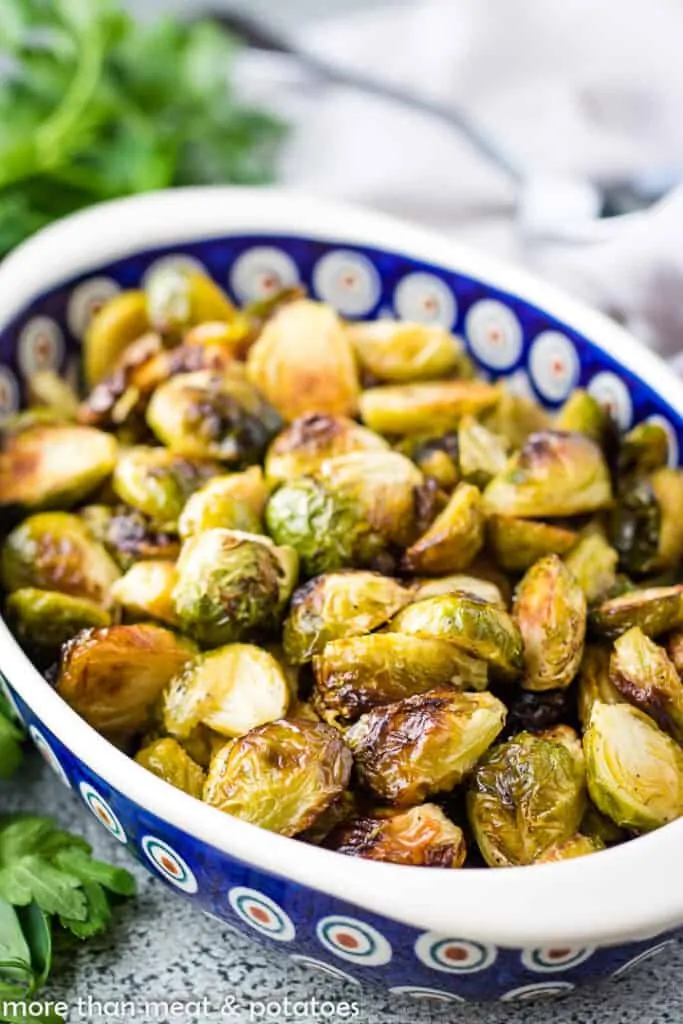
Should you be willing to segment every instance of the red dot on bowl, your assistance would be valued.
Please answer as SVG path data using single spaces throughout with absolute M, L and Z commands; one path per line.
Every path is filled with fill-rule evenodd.
M 257 921 L 264 924 L 269 924 L 271 921 L 270 914 L 264 909 L 257 906 L 251 907 L 251 916 Z
M 345 932 L 340 932 L 336 937 L 339 945 L 345 948 L 352 950 L 357 949 L 360 944 L 357 938 L 352 934 Z
M 177 864 L 166 855 L 160 855 L 159 862 L 162 867 L 169 872 L 175 875 L 179 874 L 179 869 Z
M 356 278 L 354 274 L 350 273 L 344 275 L 342 279 L 342 283 L 345 288 L 351 288 L 355 286 L 356 282 Z
M 445 949 L 444 953 L 445 959 L 455 962 L 462 962 L 468 959 L 468 951 L 462 947 L 454 946 L 450 946 Z
M 572 950 L 564 948 L 566 949 L 552 949 L 547 951 L 547 958 L 551 960 L 557 960 L 562 959 L 571 954 Z

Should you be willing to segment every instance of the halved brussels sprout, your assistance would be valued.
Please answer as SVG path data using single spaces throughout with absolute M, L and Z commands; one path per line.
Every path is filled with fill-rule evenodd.
M 683 742 L 683 685 L 675 666 L 669 658 L 664 648 L 656 644 L 637 627 L 633 627 L 615 641 L 610 663 L 610 680 L 622 695 L 646 713 L 663 729 L 672 735 L 677 742 Z
M 554 844 L 545 850 L 541 856 L 536 859 L 535 863 L 552 863 L 583 856 L 598 852 L 605 849 L 605 844 L 598 838 L 578 833 L 568 839 Z
M 352 764 L 351 754 L 336 730 L 322 723 L 283 720 L 262 725 L 241 737 L 228 742 L 212 759 L 204 794 L 204 801 L 227 813 L 261 827 L 287 836 L 291 836 L 310 828 L 322 813 L 343 794 L 349 782 Z
M 555 416 L 554 425 L 555 429 L 559 431 L 583 434 L 604 448 L 605 440 L 611 431 L 611 417 L 609 411 L 602 405 L 589 392 L 577 388 L 571 394 Z
M 487 520 L 487 539 L 498 563 L 509 572 L 523 572 L 530 568 L 539 558 L 552 553 L 563 555 L 570 551 L 577 542 L 577 533 L 564 527 L 549 523 L 503 515 L 490 515 Z
M 469 822 L 483 858 L 490 867 L 500 867 L 531 864 L 553 845 L 567 841 L 578 832 L 586 803 L 584 773 L 564 744 L 528 733 L 523 733 L 493 748 L 475 769 L 470 780 L 467 796 Z
M 530 435 L 521 450 L 511 457 L 506 466 L 487 486 L 483 495 L 485 509 L 488 513 L 528 518 L 574 516 L 609 507 L 612 499 L 611 481 L 608 466 L 598 445 L 584 435 L 549 431 Z
M 499 587 L 494 582 L 481 577 L 462 574 L 452 574 L 440 578 L 415 580 L 412 585 L 412 598 L 413 602 L 446 594 L 468 594 L 506 610 L 507 605 L 505 599 Z
M 683 815 L 683 750 L 642 711 L 625 703 L 617 704 L 597 703 L 593 709 L 588 729 L 584 737 L 588 788 L 593 804 L 619 826 L 641 832 L 655 829 Z
M 657 567 L 660 544 L 661 518 L 661 511 L 653 489 L 648 481 L 641 477 L 634 480 L 621 481 L 618 487 L 615 506 L 609 513 L 608 522 L 610 540 L 618 552 L 621 569 L 627 573 L 641 576 Z
M 75 421 L 78 413 L 79 402 L 74 388 L 68 381 L 53 370 L 42 370 L 28 375 L 27 386 L 29 403 L 32 408 L 44 410 L 47 415 L 53 414 L 56 420 L 63 422 Z
M 540 738 L 561 744 L 568 751 L 574 761 L 578 773 L 585 776 L 585 759 L 581 740 L 577 732 L 572 727 L 561 723 L 545 729 L 537 734 Z
M 125 349 L 148 330 L 149 324 L 144 293 L 138 290 L 128 290 L 116 294 L 102 305 L 92 318 L 85 334 L 83 359 L 86 382 L 92 388 L 111 372 Z
M 279 417 L 250 384 L 231 371 L 220 373 L 209 370 L 176 375 L 156 389 L 147 408 L 147 422 L 161 442 L 180 455 L 203 458 L 213 458 L 237 465 L 248 465 L 258 461 L 281 424 Z
M 290 699 L 290 691 L 283 669 L 273 656 L 261 648 L 247 644 L 231 644 L 202 655 L 187 664 L 171 681 L 164 697 L 163 718 L 166 731 L 178 739 L 187 739 L 200 724 L 227 738 L 241 736 L 258 726 L 281 718 L 286 714 Z
M 390 446 L 383 438 L 348 418 L 317 413 L 309 413 L 296 419 L 276 437 L 268 450 L 265 461 L 265 473 L 268 481 L 274 483 L 292 480 L 300 476 L 315 475 L 326 459 L 356 451 L 388 451 Z
M 27 587 L 14 591 L 6 600 L 5 608 L 8 620 L 17 636 L 23 642 L 41 648 L 58 648 L 82 629 L 108 626 L 111 622 L 111 616 L 104 608 L 89 599 L 58 592 Z
M 683 585 L 662 587 L 653 587 L 645 589 L 629 591 L 602 603 L 590 613 L 589 622 L 594 632 L 598 635 L 610 639 L 614 639 L 634 626 L 639 626 L 647 636 L 654 637 L 683 625 Z
M 152 725 L 155 706 L 167 684 L 196 653 L 196 647 L 188 640 L 162 627 L 149 624 L 136 624 L 84 630 L 64 646 L 56 692 L 93 727 L 110 738 L 125 739 L 143 731 Z
M 216 646 L 252 638 L 272 631 L 281 615 L 283 606 L 296 584 L 296 557 L 291 549 L 278 549 L 267 537 L 214 528 L 190 538 L 184 543 L 177 565 L 177 580 L 173 593 L 173 605 L 183 630 L 203 645 Z
M 624 435 L 621 441 L 618 459 L 618 473 L 625 476 L 631 474 L 642 475 L 666 466 L 668 451 L 668 438 L 665 430 L 660 424 L 646 421 L 637 425 Z
M 178 531 L 183 540 L 195 534 L 214 528 L 223 528 L 254 533 L 263 533 L 263 516 L 269 493 L 260 467 L 254 466 L 242 472 L 212 478 L 189 498 L 178 521 Z
M 405 437 L 395 446 L 399 452 L 409 457 L 427 477 L 433 479 L 445 492 L 449 492 L 456 486 L 460 479 L 458 460 L 458 433 L 452 432 L 434 436 L 428 435 L 424 436 L 418 435 Z
M 657 555 L 657 564 L 662 567 L 676 566 L 683 557 L 683 516 L 680 511 L 683 507 L 683 470 L 664 467 L 653 473 L 650 479 L 650 484 L 659 508 L 660 516 Z
M 482 488 L 495 476 L 504 469 L 507 462 L 508 447 L 503 439 L 471 416 L 465 416 L 460 422 L 458 430 L 458 457 L 460 474 L 464 480 Z
M 196 798 L 201 800 L 206 777 L 205 771 L 192 759 L 184 748 L 173 738 L 166 737 L 157 740 L 142 748 L 135 757 L 137 763 L 168 783 Z
M 296 838 L 313 845 L 322 845 L 333 831 L 358 813 L 357 798 L 351 790 L 346 790 L 327 807 L 315 820 L 311 827 L 297 834 Z M 320 721 L 315 716 L 307 720 Z M 295 721 L 297 716 L 293 714 L 289 716 Z
M 185 330 L 183 334 L 183 345 L 213 349 L 220 348 L 236 360 L 244 359 L 248 350 L 254 339 L 254 328 L 248 316 L 243 311 L 236 313 L 232 321 L 218 320 L 204 321 Z
M 481 417 L 483 423 L 492 431 L 505 439 L 513 450 L 522 446 L 530 435 L 539 432 L 543 432 L 552 428 L 553 424 L 551 416 L 536 402 L 529 398 L 513 393 L 502 384 L 498 403 Z
M 84 498 L 102 483 L 113 471 L 117 458 L 118 446 L 115 438 L 108 434 L 92 428 L 70 424 L 39 423 L 18 432 L 6 433 L 0 446 L 0 508 L 17 505 L 28 510 L 46 508 L 69 508 Z
M 347 332 L 361 367 L 378 380 L 398 383 L 422 380 L 433 380 L 450 375 L 457 370 L 464 357 L 464 348 L 461 341 L 439 325 L 430 325 L 412 322 L 381 319 L 376 321 L 351 324 L 347 327 Z
M 472 656 L 483 660 L 505 675 L 518 675 L 523 669 L 523 641 L 518 626 L 507 613 L 499 607 L 470 595 L 458 594 L 446 595 L 419 600 L 405 608 L 392 619 L 389 627 L 392 631 L 419 637 L 446 640 Z
M 592 523 L 580 533 L 578 542 L 566 556 L 564 560 L 566 567 L 581 587 L 587 602 L 591 604 L 603 599 L 610 593 L 617 580 L 617 568 L 619 557 L 617 550 L 610 545 L 601 529 Z
M 180 547 L 178 537 L 169 532 L 160 531 L 140 512 L 123 505 L 112 506 L 100 505 L 90 505 L 80 509 L 78 514 L 94 538 L 102 543 L 121 569 L 127 570 L 137 561 L 159 560 L 166 561 L 175 561 L 179 555 Z
M 332 724 L 347 723 L 367 711 L 426 691 L 436 686 L 450 685 L 461 688 L 485 689 L 487 684 L 487 664 L 469 656 L 447 641 L 406 636 L 398 633 L 378 633 L 371 635 L 335 640 L 326 644 L 321 654 L 314 658 L 315 684 L 313 703 L 320 716 Z
M 110 589 L 110 594 L 113 601 L 124 609 L 128 619 L 153 619 L 174 626 L 178 625 L 179 621 L 174 609 L 172 594 L 177 581 L 175 562 L 159 561 L 143 561 L 133 564 L 124 575 L 114 583 Z
M 336 416 L 353 415 L 357 408 L 359 385 L 353 349 L 340 319 L 331 307 L 306 299 L 300 299 L 283 307 L 266 323 L 259 338 L 249 351 L 247 362 L 248 377 L 284 419 L 290 422 L 307 413 L 314 412 Z
M 447 381 L 378 387 L 365 390 L 360 397 L 361 418 L 370 429 L 383 434 L 404 435 L 445 432 L 454 430 L 465 415 L 476 415 L 495 406 L 499 399 L 500 391 L 498 387 L 479 380 Z
M 579 721 L 583 727 L 587 728 L 594 705 L 599 702 L 606 703 L 621 703 L 624 699 L 610 679 L 610 648 L 587 643 L 578 676 L 578 692 L 577 696 Z
M 152 326 L 164 334 L 175 335 L 190 325 L 216 320 L 230 322 L 236 315 L 236 311 L 228 297 L 208 275 L 195 270 L 182 267 L 165 265 L 149 274 L 145 286 L 147 315 Z
M 292 597 L 289 615 L 284 625 L 283 642 L 287 659 L 293 664 L 303 664 L 322 651 L 327 641 L 369 633 L 384 623 L 412 599 L 410 592 L 397 581 L 374 572 L 347 571 L 324 574 L 309 581 L 297 590 Z
M 116 465 L 113 477 L 114 490 L 120 499 L 150 518 L 160 530 L 175 530 L 181 513 L 189 497 L 209 479 L 222 473 L 222 468 L 219 463 L 204 459 L 194 459 L 183 456 L 163 448 L 136 446 L 123 452 Z
M 368 566 L 385 547 L 385 542 L 371 526 L 358 502 L 309 477 L 302 477 L 279 488 L 271 497 L 266 508 L 266 523 L 268 531 L 277 543 L 292 546 L 298 553 L 304 575 L 309 577 L 347 567 Z
M 403 558 L 403 568 L 409 572 L 438 575 L 445 573 L 453 573 L 467 568 L 484 544 L 484 522 L 481 495 L 476 487 L 467 483 L 459 483 L 445 508 L 437 517 L 425 533 L 414 542 L 406 551 Z
M 44 512 L 28 517 L 7 536 L 2 551 L 2 583 L 6 591 L 10 592 L 28 587 L 43 590 L 52 590 L 91 600 L 106 608 L 110 603 L 110 588 L 120 575 L 119 569 L 102 546 L 92 536 L 79 517 L 65 512 Z
M 357 817 L 335 829 L 325 842 L 326 846 L 346 855 L 384 862 L 427 867 L 458 868 L 464 864 L 467 853 L 465 838 L 461 829 L 451 821 L 437 805 L 428 803 L 403 811 L 392 811 L 376 817 L 370 816 Z
M 451 688 L 437 688 L 367 712 L 345 732 L 345 738 L 353 754 L 356 771 L 362 785 L 381 798 L 400 806 L 419 804 L 432 794 L 451 790 L 473 768 L 504 727 L 506 713 L 505 705 L 490 693 L 459 692 Z
M 513 616 L 522 635 L 524 647 L 524 674 L 522 685 L 527 690 L 565 689 L 572 681 L 581 663 L 586 629 L 586 600 L 581 587 L 557 555 L 548 555 L 535 563 L 526 573 L 518 587 L 513 608 Z
M 591 838 L 603 847 L 609 846 L 624 841 L 627 837 L 622 829 L 612 821 L 612 819 L 603 814 L 589 801 L 581 822 L 580 832 Z

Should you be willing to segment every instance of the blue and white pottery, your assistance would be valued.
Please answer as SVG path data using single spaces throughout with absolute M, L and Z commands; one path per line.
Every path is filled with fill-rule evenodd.
M 585 858 L 528 868 L 447 871 L 396 866 L 349 858 L 257 829 L 171 788 L 110 745 L 63 703 L 37 671 L 0 620 L 1 688 L 47 763 L 110 833 L 168 886 L 209 913 L 313 969 L 360 984 L 375 983 L 417 999 L 458 1002 L 470 999 L 524 1000 L 568 993 L 583 983 L 621 974 L 666 947 L 683 927 L 683 820 L 619 847 Z M 616 325 L 527 275 L 416 229 L 367 212 L 278 191 L 215 189 L 159 193 L 102 205 L 40 232 L 0 266 L 0 416 L 21 408 L 25 375 L 41 367 L 77 374 L 80 343 L 93 309 L 121 288 L 136 287 L 160 260 L 200 264 L 241 303 L 298 281 L 349 318 L 392 316 L 441 324 L 460 333 L 481 370 L 555 407 L 579 384 L 610 406 L 623 428 L 653 417 L 668 430 L 670 463 L 677 466 L 683 442 L 683 387 L 661 362 Z

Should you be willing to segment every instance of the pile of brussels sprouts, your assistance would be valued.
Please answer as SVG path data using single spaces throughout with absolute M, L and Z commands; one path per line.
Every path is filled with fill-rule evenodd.
M 238 311 L 214 282 L 196 271 L 166 266 L 151 274 L 145 290 L 122 292 L 95 313 L 84 344 L 85 399 L 49 372 L 30 378 L 31 406 L 1 428 L 0 520 L 5 527 L 1 562 L 5 614 L 21 643 L 71 706 L 95 728 L 162 779 L 226 813 L 273 831 L 367 859 L 440 867 L 525 865 L 587 854 L 668 823 L 683 813 L 683 472 L 667 467 L 668 436 L 659 424 L 645 421 L 621 437 L 607 411 L 580 389 L 552 416 L 529 400 L 476 377 L 461 342 L 440 326 L 388 321 L 346 324 L 332 309 L 292 288 Z

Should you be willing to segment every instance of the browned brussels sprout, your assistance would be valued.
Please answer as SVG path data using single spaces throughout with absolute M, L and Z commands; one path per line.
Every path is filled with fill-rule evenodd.
M 103 545 L 121 569 L 127 570 L 137 561 L 159 560 L 164 561 L 176 561 L 180 551 L 180 544 L 177 536 L 169 532 L 161 531 L 139 511 L 123 505 L 110 506 L 102 505 L 90 505 L 81 508 L 78 514 L 94 538 Z
M 152 725 L 154 708 L 168 682 L 197 651 L 191 642 L 166 629 L 151 624 L 137 624 L 85 630 L 68 642 L 63 649 L 57 691 L 89 724 L 108 737 L 121 740 L 142 732 Z
M 655 587 L 627 592 L 604 602 L 590 613 L 589 622 L 595 634 L 613 640 L 634 626 L 639 626 L 647 636 L 656 637 L 683 624 L 683 584 L 665 587 Z
M 599 702 L 612 704 L 623 702 L 622 696 L 610 679 L 610 648 L 591 644 L 586 644 L 578 676 L 578 691 L 577 695 L 579 720 L 584 728 L 587 728 L 594 705 Z
M 284 306 L 266 324 L 259 338 L 249 351 L 247 362 L 248 377 L 286 421 L 290 422 L 307 413 L 313 412 L 338 416 L 353 415 L 357 409 L 359 385 L 353 349 L 340 319 L 329 306 L 301 298 Z
M 610 415 L 607 409 L 602 405 L 587 391 L 580 389 L 575 389 L 558 412 L 554 422 L 555 429 L 563 432 L 580 433 L 590 438 L 597 443 L 604 447 L 604 442 L 607 434 L 610 429 Z
M 361 322 L 349 325 L 347 331 L 361 368 L 379 381 L 403 383 L 421 380 L 432 381 L 455 373 L 461 364 L 465 353 L 462 342 L 441 326 L 385 319 L 372 322 Z
M 566 688 L 572 681 L 581 663 L 586 627 L 586 600 L 582 589 L 557 555 L 548 555 L 537 562 L 528 570 L 518 587 L 513 608 L 513 615 L 522 635 L 524 646 L 524 674 L 522 685 L 527 690 L 546 690 Z
M 296 838 L 313 845 L 322 845 L 333 830 L 340 826 L 358 813 L 358 804 L 355 794 L 350 790 L 346 790 L 327 807 L 315 820 L 311 827 L 298 834 Z M 320 721 L 317 717 L 304 715 L 305 720 L 316 722 Z M 295 721 L 299 716 L 293 713 L 287 716 Z
M 484 544 L 484 521 L 480 491 L 472 484 L 462 483 L 457 486 L 444 510 L 440 513 L 425 533 L 408 548 L 403 559 L 403 567 L 407 572 L 438 575 L 457 572 L 467 568 Z
M 674 665 L 663 648 L 653 642 L 637 627 L 633 627 L 615 641 L 610 663 L 610 680 L 621 694 L 655 720 L 660 727 L 671 734 L 679 743 L 683 742 L 683 684 Z
M 416 579 L 412 585 L 412 598 L 413 602 L 421 600 L 425 598 L 458 593 L 470 595 L 497 606 L 504 610 L 508 607 L 500 588 L 496 583 L 483 577 L 463 574 L 452 574 L 443 577 L 432 579 Z
M 153 619 L 174 626 L 178 625 L 179 621 L 174 608 L 172 596 L 177 580 L 175 563 L 161 560 L 137 562 L 131 566 L 125 574 L 112 585 L 110 592 L 112 600 L 124 610 L 129 621 Z
M 269 493 L 260 467 L 252 466 L 244 472 L 215 477 L 189 497 L 178 522 L 178 531 L 183 540 L 195 534 L 214 528 L 223 528 L 254 533 L 263 533 L 263 516 Z
M 487 485 L 484 495 L 485 510 L 489 513 L 527 518 L 572 516 L 596 511 L 610 506 L 612 499 L 611 481 L 607 464 L 598 445 L 584 435 L 549 431 L 530 435 L 521 450 L 510 458 L 506 467 Z
M 129 449 L 123 453 L 117 462 L 113 477 L 114 490 L 119 498 L 148 517 L 162 530 L 175 530 L 181 513 L 189 497 L 208 480 L 223 471 L 219 463 L 204 459 L 192 459 L 162 448 L 138 446 Z
M 97 488 L 113 471 L 117 458 L 118 444 L 113 436 L 92 428 L 70 424 L 38 423 L 32 427 L 0 436 L 0 507 L 17 506 L 27 510 L 70 508 Z
M 144 293 L 137 290 L 129 290 L 117 294 L 104 303 L 92 318 L 85 334 L 83 359 L 86 382 L 90 388 L 97 384 L 113 370 L 124 350 L 148 330 L 149 324 Z
M 610 545 L 601 529 L 597 525 L 591 524 L 579 535 L 578 542 L 565 558 L 565 564 L 580 586 L 589 605 L 602 600 L 611 592 L 617 582 L 617 568 L 619 557 L 617 550 Z
M 683 557 L 683 516 L 680 512 L 683 508 L 683 470 L 664 467 L 653 473 L 649 481 L 660 512 L 657 562 L 660 567 L 672 567 L 678 565 Z
M 593 709 L 588 729 L 584 737 L 588 787 L 591 798 L 596 807 L 621 827 L 640 832 L 653 830 L 683 815 L 683 751 L 675 741 L 658 727 L 652 719 L 638 709 L 629 705 L 597 703 Z
M 451 432 L 434 436 L 409 436 L 403 439 L 397 444 L 396 449 L 411 459 L 425 476 L 433 480 L 447 493 L 453 490 L 461 478 L 458 463 L 458 433 Z
M 409 806 L 423 802 L 430 795 L 451 790 L 474 767 L 504 727 L 506 712 L 505 705 L 491 694 L 460 692 L 451 688 L 437 688 L 368 712 L 346 731 L 345 738 L 353 754 L 360 783 L 377 796 L 400 806 Z
M 502 515 L 490 515 L 487 520 L 487 539 L 501 567 L 511 572 L 523 572 L 530 568 L 539 558 L 552 553 L 563 555 L 570 551 L 577 542 L 577 534 L 572 530 L 554 524 Z
M 586 802 L 584 772 L 564 744 L 528 733 L 522 733 L 489 751 L 473 772 L 468 788 L 467 803 L 469 822 L 484 860 L 491 867 L 531 864 L 553 845 L 567 841 L 578 832 Z
M 316 820 L 345 790 L 349 782 L 352 764 L 351 754 L 336 730 L 322 723 L 283 720 L 263 725 L 229 742 L 213 757 L 204 793 L 204 800 L 224 812 L 271 831 L 290 836 L 310 828 Z
M 95 540 L 81 520 L 75 515 L 63 512 L 44 512 L 28 517 L 9 534 L 2 549 L 2 586 L 9 592 L 25 588 L 56 591 L 90 600 L 103 607 L 110 605 L 110 587 L 120 576 L 119 569 L 99 542 Z
M 508 447 L 500 436 L 494 433 L 470 415 L 461 420 L 458 430 L 458 458 L 460 474 L 464 480 L 482 488 L 495 476 L 504 469 L 507 462 Z
M 266 479 L 271 483 L 287 482 L 300 476 L 315 475 L 326 459 L 356 451 L 388 451 L 389 445 L 383 438 L 348 418 L 317 413 L 309 413 L 298 418 L 276 437 L 269 447 L 265 462 Z
M 30 374 L 27 384 L 29 403 L 32 409 L 39 410 L 46 416 L 54 415 L 54 422 L 72 422 L 76 420 L 78 412 L 78 397 L 72 385 L 65 379 L 52 370 L 43 370 Z
M 487 664 L 469 656 L 447 641 L 406 636 L 399 633 L 378 633 L 370 635 L 330 641 L 314 660 L 315 678 L 314 705 L 321 717 L 333 724 L 349 722 L 375 707 L 385 705 L 439 686 L 449 685 L 460 688 L 484 689 L 487 684 Z
M 498 403 L 481 417 L 483 423 L 492 431 L 505 439 L 513 450 L 520 447 L 526 442 L 529 435 L 552 429 L 552 417 L 536 402 L 526 397 L 515 394 L 503 385 L 500 390 Z
M 653 488 L 647 480 L 640 478 L 620 483 L 615 504 L 608 517 L 609 536 L 614 548 L 618 551 L 620 568 L 625 572 L 637 576 L 641 576 L 657 567 L 661 527 L 661 512 Z
M 459 868 L 464 864 L 467 852 L 465 839 L 462 830 L 451 821 L 437 805 L 428 803 L 403 811 L 386 812 L 376 817 L 370 816 L 357 817 L 335 829 L 326 841 L 325 846 L 347 855 L 378 861 L 426 867 Z
M 551 863 L 579 857 L 598 852 L 605 849 L 605 844 L 598 838 L 578 833 L 568 839 L 554 844 L 545 850 L 541 856 L 536 859 L 535 863 Z
M 496 405 L 500 392 L 498 387 L 481 381 L 471 380 L 464 381 L 456 380 L 369 388 L 360 397 L 360 410 L 363 421 L 371 430 L 390 435 L 410 435 L 453 431 L 464 415 L 476 415 Z
M 470 595 L 453 594 L 424 599 L 406 607 L 391 620 L 390 627 L 393 631 L 423 638 L 446 640 L 472 656 L 483 660 L 505 675 L 519 675 L 523 667 L 523 641 L 518 626 L 504 610 Z
M 206 777 L 205 772 L 200 765 L 195 762 L 178 742 L 172 738 L 167 737 L 156 740 L 139 751 L 135 759 L 139 764 L 171 785 L 201 800 Z
M 635 475 L 642 475 L 665 466 L 667 462 L 668 446 L 668 437 L 663 427 L 659 423 L 645 421 L 635 426 L 622 438 L 618 458 L 618 471 L 620 476 Z
M 322 651 L 328 641 L 369 633 L 384 623 L 412 599 L 410 592 L 397 581 L 376 573 L 350 570 L 336 573 L 328 573 L 312 579 L 297 590 L 292 597 L 289 615 L 284 625 L 283 641 L 286 657 L 292 664 L 303 664 Z
M 236 310 L 227 296 L 209 276 L 196 270 L 178 266 L 162 265 L 148 274 L 145 284 L 147 315 L 152 326 L 163 334 L 174 336 L 189 326 L 210 321 L 232 321 L 236 315 Z
M 21 641 L 37 648 L 58 648 L 82 629 L 107 626 L 112 622 L 109 612 L 88 598 L 28 587 L 14 591 L 7 599 L 5 606 L 7 617 L 17 636 Z
M 666 643 L 666 649 L 669 657 L 681 677 L 683 677 L 683 630 L 674 630 L 667 638 Z

